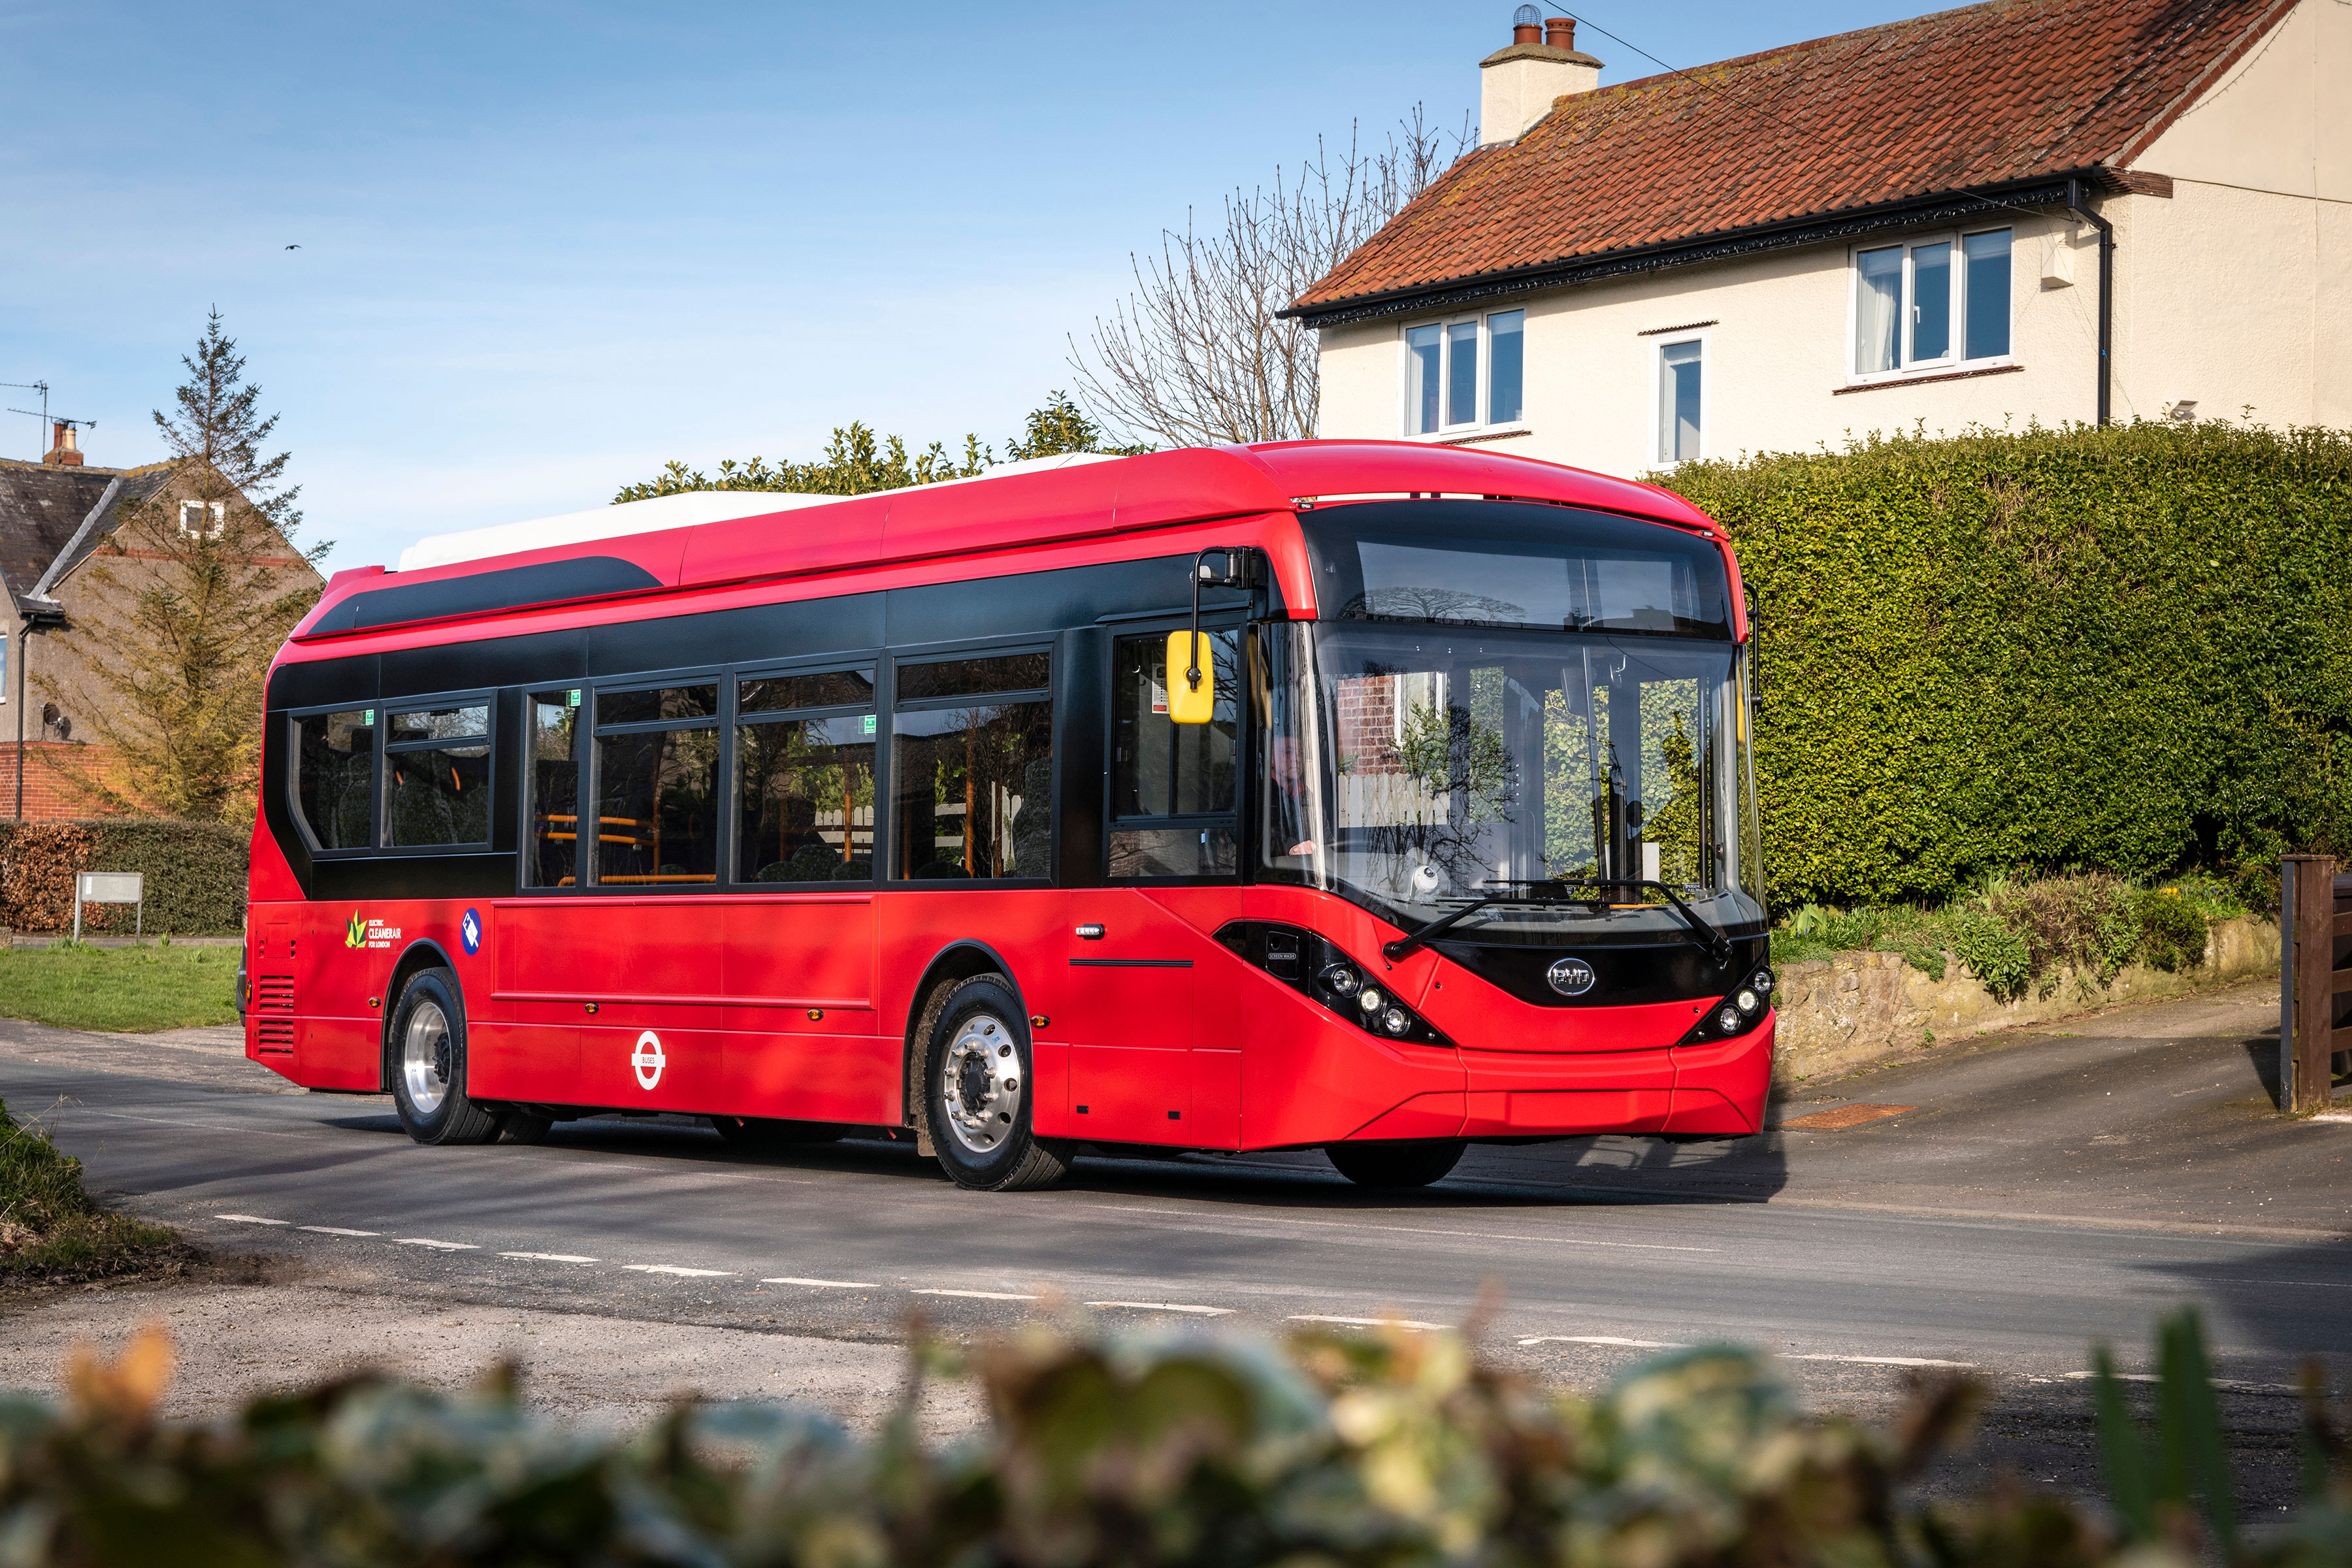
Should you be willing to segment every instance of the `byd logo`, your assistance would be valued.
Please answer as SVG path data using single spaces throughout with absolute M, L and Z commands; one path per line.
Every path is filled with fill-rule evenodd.
M 666 1058 L 660 1040 L 655 1032 L 647 1030 L 638 1037 L 630 1059 L 641 1089 L 650 1091 L 657 1086 L 666 1065 Z
M 1583 960 L 1565 956 L 1552 963 L 1546 973 L 1547 984 L 1559 994 L 1569 996 L 1580 995 L 1592 988 L 1597 979 L 1594 970 Z

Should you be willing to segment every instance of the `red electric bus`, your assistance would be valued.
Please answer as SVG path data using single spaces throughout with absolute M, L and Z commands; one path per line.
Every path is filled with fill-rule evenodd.
M 1449 1171 L 1465 1145 L 1611 1132 L 1732 1137 L 1759 1129 L 1774 1030 L 1750 757 L 1747 615 L 1727 535 L 1677 495 L 1556 465 L 1404 443 L 1321 441 L 1046 461 L 975 479 L 849 499 L 703 493 L 425 541 L 402 564 L 339 573 L 273 665 L 249 895 L 247 1055 L 302 1086 L 393 1095 L 404 1127 L 422 1143 L 537 1141 L 555 1121 L 616 1110 L 696 1113 L 745 1143 L 880 1134 L 912 1139 L 967 1187 L 1024 1189 L 1059 1179 L 1078 1150 L 1319 1148 L 1359 1183 L 1420 1185 Z

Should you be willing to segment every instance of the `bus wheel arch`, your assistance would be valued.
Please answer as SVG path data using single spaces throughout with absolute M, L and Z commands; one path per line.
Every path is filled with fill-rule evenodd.
M 381 999 L 380 1062 L 379 1092 L 390 1092 L 394 1070 L 394 1024 L 403 991 L 415 973 L 434 967 L 447 970 L 454 978 L 458 973 L 454 961 L 438 943 L 427 939 L 412 942 L 396 962 Z M 460 982 L 460 1005 L 467 1003 Z
M 1027 1017 L 1025 996 L 1010 963 L 993 946 L 975 939 L 960 939 L 943 948 L 930 959 L 913 992 L 902 1043 L 901 1091 L 904 1123 L 915 1131 L 920 1154 L 932 1154 L 923 1085 L 926 1055 L 933 1028 L 950 991 L 962 981 L 982 974 L 996 974 L 1013 993 Z

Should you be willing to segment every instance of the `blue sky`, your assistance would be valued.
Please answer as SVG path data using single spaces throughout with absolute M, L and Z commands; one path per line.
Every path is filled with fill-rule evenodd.
M 147 412 L 165 403 L 210 305 L 219 305 L 293 453 L 310 537 L 337 540 L 330 567 L 388 562 L 418 535 L 595 505 L 670 458 L 808 457 L 852 417 L 919 440 L 1003 439 L 1051 388 L 1069 384 L 1066 343 L 1121 295 L 1129 255 L 1235 184 L 1255 184 L 1356 120 L 1377 132 L 1417 101 L 1449 126 L 1475 108 L 1477 58 L 1506 41 L 1515 0 L 1447 4 L 919 6 L 468 5 L 0 4 L 0 382 L 48 381 L 53 411 L 98 421 L 84 441 L 93 462 L 125 466 L 162 456 Z M 1830 0 L 1764 9 L 1719 0 L 1600 0 L 1579 14 L 1679 67 L 1920 12 L 1924 5 Z M 0 456 L 33 457 L 44 444 L 33 419 L 0 415 Z M 1588 28 L 1578 39 L 1622 80 L 1654 68 Z

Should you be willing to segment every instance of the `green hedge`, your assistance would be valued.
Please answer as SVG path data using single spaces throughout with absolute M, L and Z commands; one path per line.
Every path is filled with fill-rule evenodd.
M 13 929 L 30 932 L 71 930 L 72 872 L 79 870 L 144 872 L 146 900 L 142 929 L 149 935 L 228 933 L 243 929 L 251 829 L 223 824 L 125 818 L 92 818 L 63 823 L 0 824 L 0 858 L 5 858 L 5 921 Z M 104 907 L 85 910 L 84 931 L 126 934 L 132 929 L 134 910 Z
M 1994 871 L 2095 869 L 2139 879 L 2189 868 L 2215 868 L 2252 888 L 2288 847 L 2352 848 L 2352 437 L 2343 432 L 2147 424 L 1871 439 L 1832 451 L 1685 465 L 1667 481 L 1728 526 L 1759 607 L 1761 695 L 1757 760 L 1773 902 L 1939 900 Z

